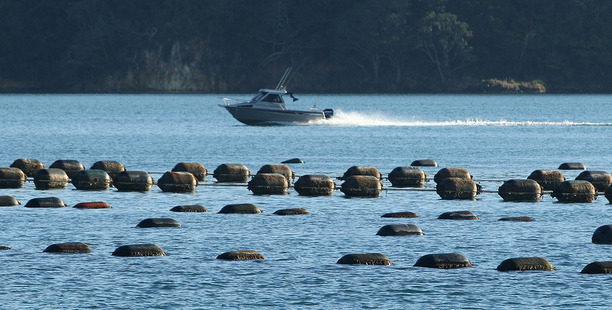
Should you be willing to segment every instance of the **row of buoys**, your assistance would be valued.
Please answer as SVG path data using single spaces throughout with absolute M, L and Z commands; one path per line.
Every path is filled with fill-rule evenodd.
M 446 212 L 441 214 L 437 219 L 468 220 L 481 219 L 470 211 L 452 211 L 450 212 Z M 383 214 L 381 217 L 386 218 L 414 218 L 419 217 L 416 213 L 408 211 L 404 211 L 402 212 L 395 212 Z M 524 216 L 520 216 L 516 217 L 510 217 L 500 218 L 499 221 L 511 221 L 530 222 L 535 220 L 530 217 Z
M 29 177 L 33 177 L 38 170 L 45 169 L 45 165 L 40 160 L 34 159 L 16 159 L 10 166 L 21 170 Z M 82 163 L 76 160 L 57 160 L 51 164 L 49 168 L 55 168 L 64 170 L 69 177 L 70 178 L 80 170 L 86 170 Z M 118 173 L 127 169 L 120 163 L 116 161 L 97 161 L 91 166 L 90 170 L 104 170 L 112 179 Z
M 386 236 L 417 235 L 423 235 L 422 231 L 418 226 L 410 224 L 392 224 L 384 226 L 378 231 L 377 235 Z M 25 207 L 34 208 L 62 208 L 68 206 L 60 198 L 54 197 L 46 197 L 44 198 L 34 198 L 28 201 Z M 225 214 L 257 214 L 262 212 L 255 204 L 231 204 L 223 207 L 218 213 Z M 180 223 L 173 219 L 167 218 L 152 218 L 141 221 L 137 226 L 140 227 L 180 227 Z M 592 243 L 608 244 L 612 244 L 612 225 L 605 225 L 598 228 L 594 233 L 592 239 Z M 442 213 L 437 219 L 466 220 L 476 220 L 481 219 L 471 211 L 453 211 Z M 175 206 L 169 211 L 178 212 L 209 212 L 204 206 L 198 205 Z M 75 208 L 92 209 L 110 208 L 109 205 L 103 202 L 83 202 L 74 206 Z M 284 215 L 312 214 L 307 209 L 301 208 L 294 208 L 277 210 L 274 214 Z M 414 212 L 397 212 L 382 215 L 382 217 L 419 217 Z M 499 218 L 500 221 L 533 221 L 533 219 L 528 217 Z M 17 200 L 10 196 L 0 196 L 0 203 L 9 200 L 14 204 L 20 204 Z
M 428 254 L 420 257 L 413 266 L 420 267 L 442 269 L 455 269 L 475 266 L 468 258 L 461 254 L 457 253 L 442 253 L 440 254 Z M 541 257 L 520 257 L 507 259 L 503 261 L 497 266 L 496 270 L 501 271 L 552 271 L 556 269 L 549 261 Z M 138 244 L 134 245 L 124 245 L 117 248 L 112 252 L 112 256 L 128 257 L 165 256 L 169 255 L 162 248 L 154 244 Z M 384 265 L 392 265 L 393 263 L 386 255 L 379 253 L 365 253 L 361 254 L 348 254 L 343 256 L 336 262 L 337 264 Z M 92 253 L 91 247 L 85 243 L 75 242 L 71 243 L 63 243 L 53 244 L 47 247 L 43 252 L 54 253 Z M 235 250 L 220 254 L 216 258 L 222 260 L 265 260 L 264 256 L 258 252 L 253 250 Z M 606 261 L 598 261 L 589 264 L 582 269 L 581 273 L 591 274 L 612 273 L 612 262 Z M 2 250 L 8 250 L 8 247 L 3 247 Z
M 155 183 L 149 174 L 143 171 L 127 171 L 121 163 L 114 161 L 99 161 L 92 165 L 92 169 L 86 170 L 80 162 L 73 160 L 59 160 L 50 165 L 57 168 L 45 169 L 40 161 L 32 159 L 18 159 L 8 168 L 0 168 L 0 187 L 15 188 L 22 187 L 28 174 L 33 175 L 36 189 L 55 189 L 64 188 L 70 180 L 77 189 L 90 190 L 104 190 L 113 185 L 120 191 L 148 191 Z M 564 176 L 558 170 L 536 170 L 525 179 L 517 179 L 506 181 L 498 190 L 499 195 L 506 201 L 538 201 L 542 196 L 542 190 L 553 190 L 552 196 L 557 198 L 561 202 L 590 202 L 597 198 L 597 191 L 607 191 L 606 197 L 612 197 L 612 176 L 606 171 L 584 171 L 573 181 L 566 181 Z M 437 172 L 434 178 L 438 195 L 443 199 L 473 199 L 482 192 L 482 187 L 474 182 L 471 174 L 464 168 L 443 168 Z M 339 189 L 348 197 L 378 197 L 382 191 L 382 175 L 377 168 L 369 166 L 352 166 L 338 179 L 345 180 Z M 248 189 L 257 195 L 286 194 L 295 175 L 289 166 L 282 164 L 270 164 L 261 167 L 248 183 Z M 208 170 L 200 163 L 178 163 L 171 171 L 164 173 L 157 183 L 161 190 L 167 192 L 193 192 L 200 181 L 204 180 Z M 330 178 L 324 175 L 303 175 L 295 182 L 294 187 L 299 194 L 308 196 L 331 195 L 338 185 Z M 427 180 L 426 174 L 417 166 L 395 168 L 387 177 L 394 187 L 422 187 Z M 230 182 L 239 183 L 246 182 L 250 176 L 249 168 L 241 164 L 223 164 L 215 169 L 214 175 L 218 182 Z M 585 165 L 578 163 L 564 163 L 559 167 L 566 169 L 586 169 Z M 413 162 L 413 165 L 438 166 L 436 162 L 424 159 L 422 162 Z
M 418 235 L 424 234 L 418 226 L 410 224 L 390 224 L 382 227 L 376 235 L 387 236 Z M 62 200 L 56 197 L 48 197 L 44 198 L 33 198 L 24 206 L 32 208 L 60 208 L 68 206 Z M 231 213 L 255 214 L 263 212 L 256 205 L 250 204 L 231 204 L 223 207 L 218 213 Z M 167 218 L 150 218 L 142 221 L 136 226 L 141 227 L 180 227 L 180 223 L 173 219 Z M 605 225 L 598 228 L 594 233 L 592 237 L 592 242 L 602 244 L 612 244 L 612 225 Z M 476 220 L 480 218 L 470 211 L 453 211 L 441 214 L 437 219 L 472 220 Z M 209 212 L 206 208 L 200 205 L 176 206 L 169 211 L 182 212 Z M 73 207 L 78 208 L 95 209 L 111 207 L 103 202 L 87 202 L 85 203 L 79 203 Z M 309 211 L 303 208 L 277 210 L 274 214 L 285 215 L 310 214 Z M 385 214 L 381 217 L 419 217 L 414 212 L 397 212 Z M 18 204 L 17 200 L 10 196 L 0 196 L 0 202 L 4 202 L 8 201 L 13 204 Z M 499 220 L 532 221 L 534 220 L 528 217 L 517 217 L 513 218 L 503 218 Z
M 471 262 L 461 255 L 456 253 L 448 254 L 431 254 L 421 257 L 414 266 L 447 269 L 474 266 Z M 556 270 L 545 259 L 537 258 L 520 258 L 505 260 L 496 268 L 501 271 L 518 270 Z M 154 245 L 136 245 L 132 246 L 122 246 L 112 253 L 117 256 L 150 256 L 167 255 L 160 248 Z M 351 254 L 340 259 L 337 263 L 344 264 L 367 264 L 388 265 L 392 262 L 382 254 L 375 253 L 373 254 Z M 385 225 L 377 234 L 382 236 L 395 235 L 423 234 L 416 225 Z M 50 246 L 44 252 L 83 253 L 91 252 L 88 246 L 81 243 L 70 243 Z M 164 218 L 147 219 L 140 222 L 137 227 L 180 227 L 179 223 L 172 219 Z M 585 267 L 582 273 L 610 273 L 609 262 L 594 262 Z M 440 219 L 479 219 L 474 214 L 468 211 L 458 211 L 441 214 Z M 255 253 L 249 253 L 253 255 L 242 255 L 241 251 L 233 251 L 219 255 L 218 259 L 264 259 Z M 59 199 L 34 199 L 34 205 L 39 206 L 47 205 L 51 202 L 65 206 Z M 597 235 L 602 235 L 601 231 L 612 232 L 612 225 L 599 227 L 593 237 L 594 243 Z M 612 240 L 612 236 L 607 238 Z M 413 214 L 404 214 L 410 216 Z
M 63 208 L 69 206 L 58 197 L 43 197 L 41 198 L 34 198 L 29 200 L 24 207 L 33 208 Z M 257 205 L 246 203 L 239 204 L 229 204 L 224 206 L 218 213 L 223 214 L 257 214 L 263 212 Z M 178 227 L 181 225 L 177 223 L 169 224 L 171 219 L 148 219 L 143 223 L 139 224 L 138 227 Z M 170 208 L 171 212 L 210 212 L 207 208 L 201 205 L 181 205 Z M 105 202 L 97 201 L 93 202 L 85 202 L 77 203 L 73 208 L 82 209 L 107 209 L 112 207 Z M 273 213 L 277 215 L 292 215 L 311 214 L 310 211 L 304 208 L 290 208 L 286 209 L 279 209 Z M 0 196 L 0 206 L 16 206 L 21 204 L 16 198 L 11 196 Z
M 254 204 L 244 203 L 239 204 L 229 204 L 223 207 L 218 213 L 227 214 L 255 214 L 262 213 L 262 210 Z M 62 208 L 68 206 L 59 197 L 46 197 L 44 198 L 34 198 L 28 201 L 25 206 L 33 208 Z M 441 214 L 438 219 L 480 219 L 472 211 L 452 211 Z M 182 205 L 173 207 L 170 211 L 175 212 L 209 212 L 207 208 L 201 205 Z M 85 209 L 95 209 L 112 208 L 106 202 L 82 202 L 75 205 L 74 208 Z M 288 215 L 311 214 L 311 212 L 304 208 L 290 208 L 288 209 L 281 209 L 274 212 L 274 214 L 281 215 Z M 386 218 L 415 218 L 419 216 L 416 213 L 408 211 L 398 212 L 388 213 L 380 216 Z M 18 200 L 11 196 L 0 196 L 0 206 L 15 206 L 20 204 Z M 500 219 L 500 221 L 533 221 L 533 219 L 528 217 L 509 217 Z M 405 228 L 401 229 L 390 227 L 392 229 L 405 231 Z M 414 226 L 409 229 L 415 229 Z M 402 235 L 402 233 L 397 234 Z

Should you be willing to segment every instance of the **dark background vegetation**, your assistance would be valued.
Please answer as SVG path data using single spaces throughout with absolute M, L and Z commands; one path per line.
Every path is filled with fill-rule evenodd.
M 0 0 L 0 92 L 251 92 L 261 87 L 273 87 L 286 67 L 293 66 L 296 73 L 289 88 L 303 92 L 486 92 L 485 78 L 505 81 L 537 81 L 543 83 L 549 92 L 610 92 L 612 88 L 612 0 L 256 0 Z

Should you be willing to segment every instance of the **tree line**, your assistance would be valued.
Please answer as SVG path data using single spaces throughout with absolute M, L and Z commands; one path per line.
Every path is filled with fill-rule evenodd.
M 296 73 L 290 83 L 290 88 L 302 92 L 444 92 L 487 91 L 482 80 L 493 79 L 508 81 L 537 81 L 545 85 L 549 92 L 612 92 L 612 3 L 608 0 L 449 0 L 197 0 L 0 0 L 0 91 L 69 92 L 146 92 L 165 91 L 208 92 L 250 92 L 261 87 L 273 87 L 286 67 L 293 66 Z

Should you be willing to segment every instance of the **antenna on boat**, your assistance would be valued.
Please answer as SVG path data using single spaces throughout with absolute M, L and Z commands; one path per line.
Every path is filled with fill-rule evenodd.
M 283 89 L 285 85 L 284 85 L 288 78 L 292 70 L 292 67 L 288 67 L 278 83 L 275 89 L 278 90 L 279 90 Z

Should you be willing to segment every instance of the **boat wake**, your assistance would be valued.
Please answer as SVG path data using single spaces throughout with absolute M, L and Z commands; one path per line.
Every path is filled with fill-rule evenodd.
M 332 126 L 345 126 L 352 127 L 356 126 L 367 127 L 387 126 L 392 127 L 424 127 L 467 126 L 496 126 L 500 127 L 545 126 L 557 126 L 561 127 L 580 126 L 612 126 L 612 123 L 579 122 L 567 121 L 554 122 L 548 121 L 519 121 L 497 120 L 498 121 L 475 119 L 441 121 L 425 121 L 413 119 L 404 119 L 381 114 L 366 114 L 358 112 L 349 111 L 335 110 L 333 119 L 312 122 L 310 125 Z

